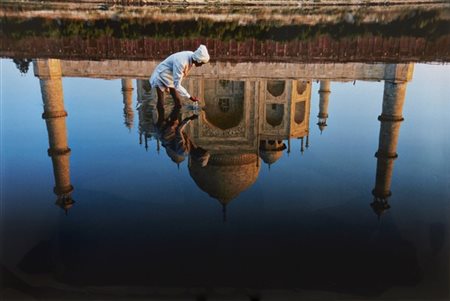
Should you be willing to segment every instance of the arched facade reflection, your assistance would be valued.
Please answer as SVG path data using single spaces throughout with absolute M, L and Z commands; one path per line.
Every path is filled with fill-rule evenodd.
M 311 94 L 311 80 L 288 80 L 282 79 L 268 80 L 260 79 L 256 80 L 250 79 L 245 81 L 229 79 L 225 82 L 221 79 L 216 80 L 197 78 L 186 80 L 191 90 L 205 100 L 206 109 L 202 111 L 199 118 L 189 126 L 190 134 L 195 143 L 208 149 L 212 156 L 206 168 L 199 168 L 197 164 L 189 164 L 190 174 L 198 186 L 225 207 L 228 203 L 250 187 L 256 180 L 260 170 L 261 160 L 269 166 L 276 162 L 287 148 L 285 141 L 289 141 L 293 138 L 302 138 L 308 135 Z M 234 89 L 235 93 L 234 99 L 238 99 L 243 104 L 242 121 L 233 127 L 219 127 L 210 120 L 210 99 L 214 99 L 211 90 L 220 91 L 215 100 L 214 108 L 220 107 L 220 98 L 224 93 L 223 88 Z
M 205 120 L 214 126 L 222 130 L 230 129 L 239 126 L 244 117 L 244 95 L 245 81 L 220 80 L 204 80 L 204 100 L 206 108 L 205 109 Z

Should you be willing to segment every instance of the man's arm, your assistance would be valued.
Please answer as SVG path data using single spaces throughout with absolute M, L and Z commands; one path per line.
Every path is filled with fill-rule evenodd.
M 177 60 L 174 60 L 173 65 L 173 73 L 174 87 L 178 93 L 182 96 L 187 98 L 191 98 L 191 96 L 187 91 L 181 84 L 184 75 L 183 73 L 184 67 L 182 63 Z

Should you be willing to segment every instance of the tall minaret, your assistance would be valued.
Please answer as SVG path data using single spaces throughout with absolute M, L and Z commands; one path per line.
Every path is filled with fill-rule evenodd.
M 66 211 L 72 206 L 74 202 L 71 196 L 73 189 L 70 179 L 70 168 L 69 159 L 71 150 L 68 146 L 67 139 L 67 131 L 65 118 L 68 117 L 64 107 L 62 80 L 60 61 L 56 59 L 47 59 L 45 60 L 39 60 L 35 61 L 35 73 L 39 76 L 40 80 L 41 91 L 44 107 L 44 112 L 41 117 L 45 119 L 49 138 L 49 144 L 48 155 L 52 158 L 55 182 L 54 192 L 57 196 L 56 204 Z
M 131 79 L 123 79 L 121 80 L 122 86 L 123 101 L 124 107 L 124 123 L 127 128 L 131 130 L 133 126 L 134 113 L 133 111 L 132 104 L 133 84 Z
M 378 118 L 381 123 L 380 127 L 379 142 L 378 150 L 375 155 L 377 159 L 377 166 L 375 187 L 372 192 L 374 200 L 371 206 L 379 217 L 385 210 L 389 209 L 388 199 L 391 195 L 390 189 L 394 164 L 394 160 L 398 157 L 397 152 L 397 146 L 401 122 L 403 121 L 402 111 L 405 98 L 406 86 L 406 82 L 393 80 L 385 80 L 383 100 L 382 113 Z
M 316 124 L 318 125 L 321 132 L 324 130 L 327 125 L 326 120 L 327 122 L 328 114 L 328 110 L 329 96 L 331 92 L 330 87 L 330 81 L 328 80 L 323 80 L 321 81 L 320 82 L 320 88 L 318 92 L 320 96 L 319 105 L 318 123 Z

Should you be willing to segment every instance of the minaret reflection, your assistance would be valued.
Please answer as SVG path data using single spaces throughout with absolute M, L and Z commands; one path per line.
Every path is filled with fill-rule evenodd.
M 382 110 L 382 114 L 377 118 L 381 123 L 380 127 L 379 142 L 378 150 L 375 155 L 377 158 L 377 166 L 375 187 L 372 192 L 374 199 L 371 206 L 379 218 L 389 207 L 388 198 L 392 195 L 390 190 L 394 163 L 394 161 L 397 157 L 397 146 L 401 122 L 403 121 L 402 111 L 405 98 L 406 82 L 390 80 L 385 80 Z
M 69 158 L 71 150 L 68 146 L 67 137 L 67 132 L 65 119 L 67 116 L 64 106 L 60 61 L 55 59 L 49 59 L 47 60 L 38 60 L 35 64 L 35 71 L 39 74 L 42 98 L 44 105 L 44 112 L 41 117 L 45 119 L 49 138 L 49 144 L 48 155 L 52 158 L 55 182 L 55 186 L 54 191 L 57 196 L 56 204 L 66 211 L 71 208 L 74 202 L 71 195 L 73 191 L 73 187 L 70 180 L 70 165 Z
M 124 124 L 130 131 L 133 126 L 134 113 L 133 112 L 132 104 L 133 84 L 131 79 L 123 79 L 121 80 L 122 86 L 123 101 L 124 107 Z
M 137 97 L 138 95 L 137 103 L 138 101 L 137 107 L 139 119 L 139 142 L 140 144 L 144 143 L 145 149 L 148 150 L 148 139 L 152 139 L 152 137 L 157 137 L 154 119 L 157 118 L 155 110 L 155 106 L 152 102 L 153 98 L 152 95 L 152 91 L 148 80 L 137 80 Z M 158 151 L 159 154 L 159 148 Z
M 317 125 L 319 127 L 321 134 L 327 125 L 328 111 L 329 96 L 331 92 L 330 87 L 330 80 L 323 80 L 321 81 L 320 82 L 320 87 L 318 92 L 320 96 L 319 103 L 319 108 L 318 121 Z

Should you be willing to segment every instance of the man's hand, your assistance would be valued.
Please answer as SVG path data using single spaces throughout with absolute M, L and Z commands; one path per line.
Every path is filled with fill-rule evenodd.
M 193 96 L 192 97 L 191 95 L 190 100 L 194 102 L 199 102 L 200 101 L 197 97 Z

